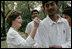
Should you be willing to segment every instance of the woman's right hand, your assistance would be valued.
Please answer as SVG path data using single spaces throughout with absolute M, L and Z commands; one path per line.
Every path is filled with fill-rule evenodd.
M 38 28 L 40 21 L 37 16 L 36 18 L 35 16 L 34 23 L 34 28 Z
M 30 34 L 33 39 L 34 39 L 36 32 L 40 22 L 40 20 L 36 17 L 34 20 L 34 26 Z

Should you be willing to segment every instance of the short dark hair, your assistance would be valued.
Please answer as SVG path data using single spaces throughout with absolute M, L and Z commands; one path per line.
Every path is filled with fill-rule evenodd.
M 65 14 L 71 17 L 71 7 L 67 8 L 66 7 L 62 13 L 63 14 Z
M 6 17 L 7 22 L 9 25 L 10 28 L 12 25 L 12 21 L 16 19 L 20 14 L 21 16 L 21 12 L 19 11 L 13 10 L 9 12 L 8 13 Z
M 31 10 L 31 14 L 32 16 L 33 12 L 37 12 L 39 15 L 39 11 L 37 10 L 33 10 L 32 12 Z
M 44 8 L 45 3 L 50 2 L 48 1 L 42 1 L 42 4 Z M 53 1 L 57 3 L 55 4 L 58 4 L 58 1 Z

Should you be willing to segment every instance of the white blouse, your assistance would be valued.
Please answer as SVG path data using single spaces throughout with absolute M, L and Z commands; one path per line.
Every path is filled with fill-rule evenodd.
M 10 28 L 7 34 L 7 40 L 8 48 L 29 48 L 33 46 L 35 42 L 34 41 L 30 35 L 28 37 L 26 40 L 22 38 L 19 34 L 14 28 L 10 27 Z

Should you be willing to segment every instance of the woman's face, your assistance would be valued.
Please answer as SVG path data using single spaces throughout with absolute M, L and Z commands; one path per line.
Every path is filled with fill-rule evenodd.
M 17 17 L 12 23 L 14 26 L 18 28 L 21 27 L 22 22 L 22 18 L 21 15 Z

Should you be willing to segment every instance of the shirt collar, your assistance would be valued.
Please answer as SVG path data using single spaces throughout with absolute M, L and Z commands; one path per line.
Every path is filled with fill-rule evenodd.
M 52 21 L 47 14 L 47 21 L 48 21 L 50 25 L 57 23 L 53 21 Z M 61 20 L 61 18 L 58 14 L 59 18 L 57 22 L 58 23 L 64 22 Z

